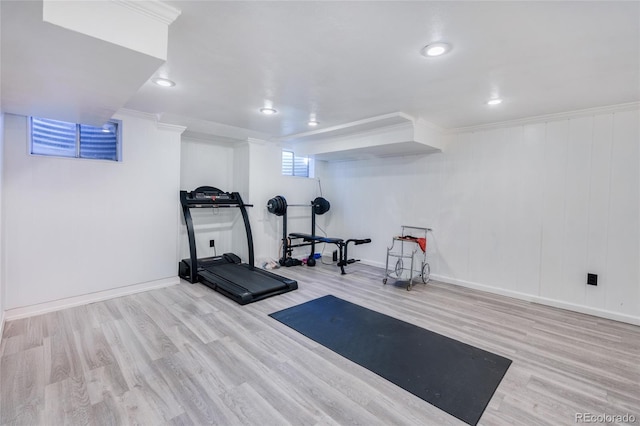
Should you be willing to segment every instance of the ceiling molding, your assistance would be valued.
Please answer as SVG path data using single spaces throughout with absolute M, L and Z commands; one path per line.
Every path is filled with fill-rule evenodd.
M 251 145 L 256 145 L 263 146 L 267 145 L 268 141 L 264 139 L 260 139 L 251 137 L 248 137 L 246 141 Z
M 182 125 L 186 125 L 190 134 L 195 134 L 206 135 L 225 138 L 230 140 L 243 141 L 250 137 L 258 139 L 269 139 L 269 136 L 263 133 L 220 123 L 181 116 L 175 114 L 159 113 L 158 119 L 165 123 Z
M 124 108 L 120 108 L 113 116 L 114 118 L 118 118 L 118 116 L 126 116 L 130 117 L 137 118 L 158 122 L 159 118 L 157 114 L 150 113 L 129 109 Z
M 153 114 L 124 108 L 120 108 L 112 117 L 118 119 L 127 117 L 140 119 L 150 121 L 154 123 L 159 130 L 164 130 L 177 132 L 182 133 L 188 128 L 181 125 L 170 123 L 161 122 L 158 114 Z
M 472 132 L 490 130 L 508 127 L 514 127 L 544 122 L 564 120 L 597 115 L 636 110 L 640 110 L 640 102 L 630 102 L 628 103 L 620 104 L 601 107 L 597 107 L 579 110 L 537 116 L 521 119 L 511 120 L 474 126 L 469 126 L 457 128 L 446 129 L 444 133 L 449 134 L 468 133 Z
M 228 147 L 232 147 L 245 141 L 239 139 L 226 137 L 222 136 L 214 135 L 207 133 L 196 132 L 189 130 L 187 130 L 182 133 L 182 140 L 190 140 L 209 144 L 213 144 Z
M 128 0 L 108 0 L 115 4 L 127 8 L 152 19 L 160 22 L 168 26 L 176 20 L 181 15 L 181 10 L 157 0 L 140 1 Z
M 169 131 L 178 133 L 182 134 L 186 129 L 186 127 L 184 126 L 177 125 L 158 122 L 156 122 L 156 125 L 159 130 Z

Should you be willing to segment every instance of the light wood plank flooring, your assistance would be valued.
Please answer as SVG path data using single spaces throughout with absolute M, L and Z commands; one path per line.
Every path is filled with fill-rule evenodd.
M 342 277 L 335 266 L 297 267 L 277 271 L 298 280 L 301 289 L 242 307 L 202 285 L 187 283 L 6 323 L 0 350 L 0 425 L 200 425 L 204 424 L 297 425 L 461 425 L 460 421 L 268 317 L 268 314 L 324 295 L 331 294 L 509 358 L 514 361 L 480 421 L 485 425 L 576 425 L 576 413 L 634 415 L 640 425 L 640 327 L 592 317 L 435 282 L 416 285 L 411 292 L 392 284 L 382 285 L 382 270 L 357 263 L 348 267 L 348 275 Z

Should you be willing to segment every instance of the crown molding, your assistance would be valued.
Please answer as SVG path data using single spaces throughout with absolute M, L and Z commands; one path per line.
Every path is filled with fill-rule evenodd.
M 156 114 L 150 113 L 129 109 L 123 108 L 119 108 L 113 116 L 115 119 L 118 116 L 125 116 L 142 119 L 149 120 L 157 122 L 159 120 L 159 116 Z
M 255 145 L 262 146 L 267 145 L 268 141 L 264 139 L 255 138 L 251 137 L 248 137 L 246 140 L 247 143 L 251 145 Z
M 148 113 L 124 108 L 120 108 L 112 117 L 118 119 L 118 118 L 127 117 L 140 119 L 144 120 L 151 121 L 156 125 L 157 129 L 162 130 L 172 131 L 182 133 L 188 128 L 181 125 L 169 123 L 161 122 L 159 114 Z
M 115 4 L 129 9 L 147 17 L 160 22 L 168 26 L 176 20 L 181 13 L 181 10 L 162 2 L 158 0 L 137 1 L 135 0 L 108 0 Z
M 199 132 L 195 132 L 190 130 L 185 130 L 182 134 L 182 139 L 185 140 L 186 139 L 198 142 L 210 144 L 214 144 L 228 147 L 232 147 L 237 144 L 243 142 L 243 140 L 239 139 Z
M 186 129 L 186 128 L 187 127 L 178 125 L 159 122 L 156 122 L 156 125 L 157 129 L 166 131 L 170 131 L 182 134 Z
M 543 115 L 513 120 L 480 125 L 455 128 L 448 129 L 444 133 L 451 134 L 466 133 L 489 130 L 508 127 L 514 127 L 551 121 L 556 121 L 598 115 L 637 110 L 640 110 L 640 102 L 630 102 L 628 103 L 570 111 Z

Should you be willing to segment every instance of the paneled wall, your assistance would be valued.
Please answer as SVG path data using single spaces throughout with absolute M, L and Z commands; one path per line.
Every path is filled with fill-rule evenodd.
M 117 118 L 122 118 L 123 162 L 117 162 L 33 156 L 28 153 L 28 117 L 5 115 L 3 188 L 5 263 L 6 309 L 18 308 L 141 284 L 176 278 L 178 253 L 176 245 L 179 208 L 177 200 L 180 174 L 180 129 L 170 126 L 159 126 L 154 120 L 125 115 Z
M 370 236 L 375 242 L 358 248 L 358 256 L 374 264 L 384 265 L 386 246 L 401 224 L 434 227 L 429 246 L 432 272 L 439 279 L 569 308 L 640 323 L 640 223 L 640 157 L 639 112 L 620 111 L 454 134 L 446 152 L 429 156 L 377 159 L 362 161 L 329 163 L 325 169 L 328 192 L 334 197 L 336 209 L 342 210 L 339 233 Z M 586 286 L 586 276 L 589 272 L 598 274 L 598 287 Z

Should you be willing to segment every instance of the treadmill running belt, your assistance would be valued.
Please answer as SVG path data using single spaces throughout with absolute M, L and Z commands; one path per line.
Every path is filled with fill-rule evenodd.
M 261 270 L 257 268 L 250 270 L 246 264 L 225 264 L 209 268 L 207 271 L 211 273 L 234 283 L 244 288 L 248 291 L 254 294 L 258 294 L 264 292 L 268 292 L 278 288 L 286 287 L 286 284 L 280 280 L 261 274 Z
M 250 269 L 248 264 L 222 264 L 200 270 L 198 274 L 201 282 L 224 294 L 242 304 L 248 303 L 263 299 L 277 294 L 281 294 L 298 288 L 297 282 L 293 280 L 273 274 L 267 271 L 257 268 Z

